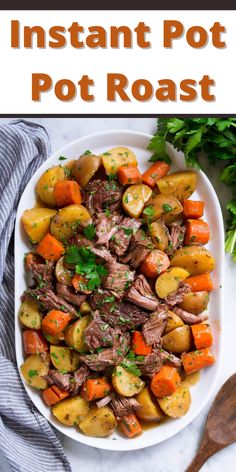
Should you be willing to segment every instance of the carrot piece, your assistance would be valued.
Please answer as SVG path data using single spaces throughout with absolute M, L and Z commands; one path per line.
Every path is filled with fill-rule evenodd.
M 142 428 L 137 418 L 134 414 L 130 414 L 123 417 L 122 418 L 120 424 L 122 431 L 130 438 L 131 438 L 136 435 L 142 433 Z
M 24 350 L 26 354 L 36 354 L 48 351 L 48 345 L 46 341 L 43 337 L 41 333 L 35 330 L 25 330 L 23 333 L 23 340 Z
M 166 365 L 164 365 L 157 374 L 155 374 L 151 381 L 150 387 L 154 395 L 159 398 L 170 395 L 175 391 L 180 383 L 181 379 L 176 369 L 176 368 Z
M 189 286 L 190 284 L 191 290 L 192 292 L 196 292 L 205 291 L 209 292 L 213 290 L 213 284 L 211 278 L 210 273 L 204 273 L 206 274 L 202 274 L 194 276 L 188 277 L 185 281 Z
M 215 361 L 215 359 L 210 349 L 210 348 L 207 347 L 202 349 L 182 354 L 181 357 L 184 369 L 186 373 L 186 374 L 190 374 L 208 366 L 212 365 Z
M 197 219 L 202 217 L 204 212 L 204 205 L 205 205 L 203 201 L 195 201 L 187 199 L 185 201 L 184 199 L 182 203 L 183 207 L 183 213 L 185 218 L 188 218 Z
M 82 200 L 81 190 L 79 185 L 76 181 L 72 180 L 66 180 L 64 181 L 60 181 L 55 184 L 54 191 L 54 196 L 56 203 L 58 207 L 62 207 L 73 204 L 81 204 Z
M 142 183 L 142 176 L 137 166 L 120 166 L 118 170 L 118 178 L 119 182 L 123 185 L 127 185 L 136 184 Z
M 44 390 L 43 389 L 42 395 L 43 399 L 47 405 L 48 407 L 57 403 L 68 396 L 69 396 L 69 393 L 65 391 L 64 391 L 55 385 L 52 385 L 52 386 Z
M 92 401 L 97 399 L 102 398 L 110 393 L 111 389 L 111 385 L 109 384 L 105 378 L 97 378 L 93 379 L 88 379 L 83 385 L 81 393 L 83 398 L 87 401 Z
M 141 332 L 137 331 L 134 331 L 132 334 L 132 344 L 133 350 L 136 355 L 140 355 L 145 356 L 151 353 L 152 351 L 152 347 L 146 343 L 143 336 Z
M 205 348 L 207 347 L 211 347 L 213 342 L 213 338 L 210 326 L 206 324 L 202 323 L 194 325 L 192 325 L 191 328 L 194 340 L 194 343 L 197 349 Z
M 170 262 L 168 257 L 163 251 L 156 249 L 149 253 L 149 254 L 145 260 L 141 265 L 140 270 L 146 277 L 151 278 L 156 278 L 158 275 L 167 270 L 170 265 Z
M 54 336 L 58 334 L 62 331 L 64 330 L 68 323 L 71 319 L 71 315 L 68 313 L 63 312 L 59 310 L 52 310 L 43 318 L 42 323 L 42 329 L 45 333 L 50 334 Z
M 79 274 L 75 274 L 72 279 L 71 282 L 73 286 L 76 291 L 84 290 L 85 289 L 86 291 L 87 286 L 88 278 L 87 280 L 85 276 Z
M 49 233 L 47 233 L 47 234 L 40 242 L 37 246 L 36 252 L 45 259 L 48 260 L 58 260 L 62 255 L 65 252 L 64 247 L 61 242 L 60 242 Z
M 188 245 L 190 244 L 201 245 L 207 244 L 210 238 L 210 232 L 208 224 L 205 221 L 201 220 L 188 219 L 186 225 L 185 244 Z
M 155 185 L 157 181 L 158 180 L 166 175 L 170 169 L 170 165 L 162 161 L 158 161 L 152 165 L 143 175 L 142 178 L 143 182 L 152 188 L 155 188 Z

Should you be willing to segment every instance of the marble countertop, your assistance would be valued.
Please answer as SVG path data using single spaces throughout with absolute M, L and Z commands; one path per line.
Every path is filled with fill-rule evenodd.
M 73 472 L 88 470 L 95 472 L 107 472 L 111 470 L 115 472 L 122 472 L 127 469 L 131 472 L 183 472 L 191 461 L 198 447 L 210 404 L 209 404 L 195 420 L 179 434 L 161 444 L 138 451 L 120 452 L 105 451 L 80 444 L 64 436 L 60 435 L 65 452 L 71 464 Z M 151 133 L 155 132 L 156 120 L 152 118 L 46 118 L 44 119 L 34 119 L 34 121 L 41 121 L 49 127 L 52 140 L 52 151 L 56 150 L 70 141 L 82 136 L 96 132 L 112 129 L 128 129 Z M 233 347 L 235 343 L 234 332 L 236 300 L 235 282 L 236 278 L 236 264 L 231 262 L 230 258 L 226 255 L 225 276 L 225 315 L 223 343 L 223 357 L 218 384 L 218 389 L 223 383 L 236 369 Z M 235 472 L 236 445 L 232 445 L 211 458 L 203 467 L 201 472 Z M 218 184 L 214 169 L 207 169 L 207 174 L 212 182 L 220 200 L 223 209 L 227 198 L 227 190 L 222 191 L 222 186 Z M 8 119 L 0 119 L 0 124 L 11 121 Z

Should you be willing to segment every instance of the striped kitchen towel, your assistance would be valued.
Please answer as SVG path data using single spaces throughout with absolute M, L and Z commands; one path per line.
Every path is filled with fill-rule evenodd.
M 20 197 L 27 183 L 36 170 L 48 156 L 50 151 L 50 142 L 48 133 L 42 125 L 22 120 L 18 120 L 6 125 L 0 126 L 0 259 L 1 282 L 0 287 L 1 306 L 0 311 L 0 452 L 4 457 L 10 469 L 15 472 L 57 472 L 72 471 L 65 456 L 61 445 L 53 429 L 35 408 L 27 394 L 21 382 L 16 365 L 14 339 L 14 265 L 13 234 L 16 211 Z

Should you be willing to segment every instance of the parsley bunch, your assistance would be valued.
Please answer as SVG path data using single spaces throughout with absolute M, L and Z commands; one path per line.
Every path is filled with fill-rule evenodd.
M 184 153 L 186 163 L 188 167 L 202 168 L 199 159 L 199 155 L 202 151 L 205 153 L 210 164 L 215 166 L 219 165 L 219 180 L 232 188 L 232 198 L 227 207 L 229 214 L 228 227 L 226 233 L 226 241 L 225 246 L 226 252 L 231 253 L 234 261 L 236 262 L 236 118 L 229 118 L 202 117 L 198 118 L 160 118 L 158 121 L 158 128 L 156 133 L 150 141 L 148 148 L 154 152 L 150 159 L 151 163 L 160 160 L 171 163 L 170 159 L 166 152 L 166 141 L 170 142 L 173 146 Z M 222 163 L 224 167 L 222 172 Z
M 107 269 L 101 264 L 96 264 L 96 258 L 95 254 L 93 254 L 89 248 L 82 247 L 78 248 L 77 246 L 73 245 L 68 247 L 65 256 L 65 261 L 70 264 L 76 264 L 75 271 L 77 274 L 84 275 L 88 281 L 87 286 L 89 290 L 93 290 L 101 286 L 101 278 L 107 275 Z

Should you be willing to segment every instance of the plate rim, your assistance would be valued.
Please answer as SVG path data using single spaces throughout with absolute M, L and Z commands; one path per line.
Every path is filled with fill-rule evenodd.
M 136 444 L 134 438 L 132 442 L 127 440 L 127 446 L 119 445 L 119 441 L 115 441 L 108 438 L 97 438 L 86 436 L 81 434 L 77 439 L 70 434 L 70 427 L 62 426 L 51 417 L 47 418 L 39 407 L 35 404 L 34 399 L 35 392 L 24 381 L 20 371 L 19 347 L 17 342 L 18 322 L 18 317 L 16 293 L 16 277 L 15 278 L 15 287 L 14 291 L 15 297 L 14 309 L 15 313 L 14 319 L 15 329 L 15 348 L 18 371 L 23 385 L 35 407 L 51 425 L 57 429 L 66 436 L 82 444 L 105 450 L 116 451 L 122 451 L 137 450 L 163 443 L 180 432 L 192 422 L 203 410 L 209 402 L 213 395 L 218 381 L 222 360 L 222 351 L 224 339 L 224 315 L 223 311 L 224 289 L 224 276 L 225 256 L 223 244 L 220 244 L 218 258 L 221 266 L 220 272 L 220 283 L 222 287 L 219 298 L 220 303 L 219 310 L 220 325 L 219 346 L 219 351 L 214 378 L 204 400 L 198 409 L 194 412 L 189 411 L 189 414 L 184 417 L 185 421 L 182 422 L 175 431 L 169 434 L 165 434 L 163 438 L 155 438 L 155 434 L 152 435 L 153 440 L 148 440 L 148 443 Z M 129 129 L 108 129 L 110 130 L 93 133 L 90 133 L 70 141 L 48 156 L 48 158 L 40 165 L 27 184 L 22 194 L 17 207 L 16 218 L 16 223 L 14 233 L 14 250 L 16 255 L 18 237 L 17 232 L 19 216 L 19 210 L 20 204 L 34 175 L 43 167 L 53 161 L 69 147 L 88 140 L 109 135 L 117 135 L 121 134 L 134 136 L 148 140 L 152 138 L 151 134 Z M 203 180 L 210 188 L 219 220 L 220 232 L 224 234 L 224 226 L 222 213 L 219 201 L 213 186 L 204 172 L 199 170 Z M 175 149 L 167 143 L 167 147 L 176 153 L 183 157 L 183 153 Z M 16 276 L 16 258 L 15 255 L 14 271 Z M 224 242 L 224 237 L 219 240 Z M 64 429 L 68 429 L 68 434 Z

